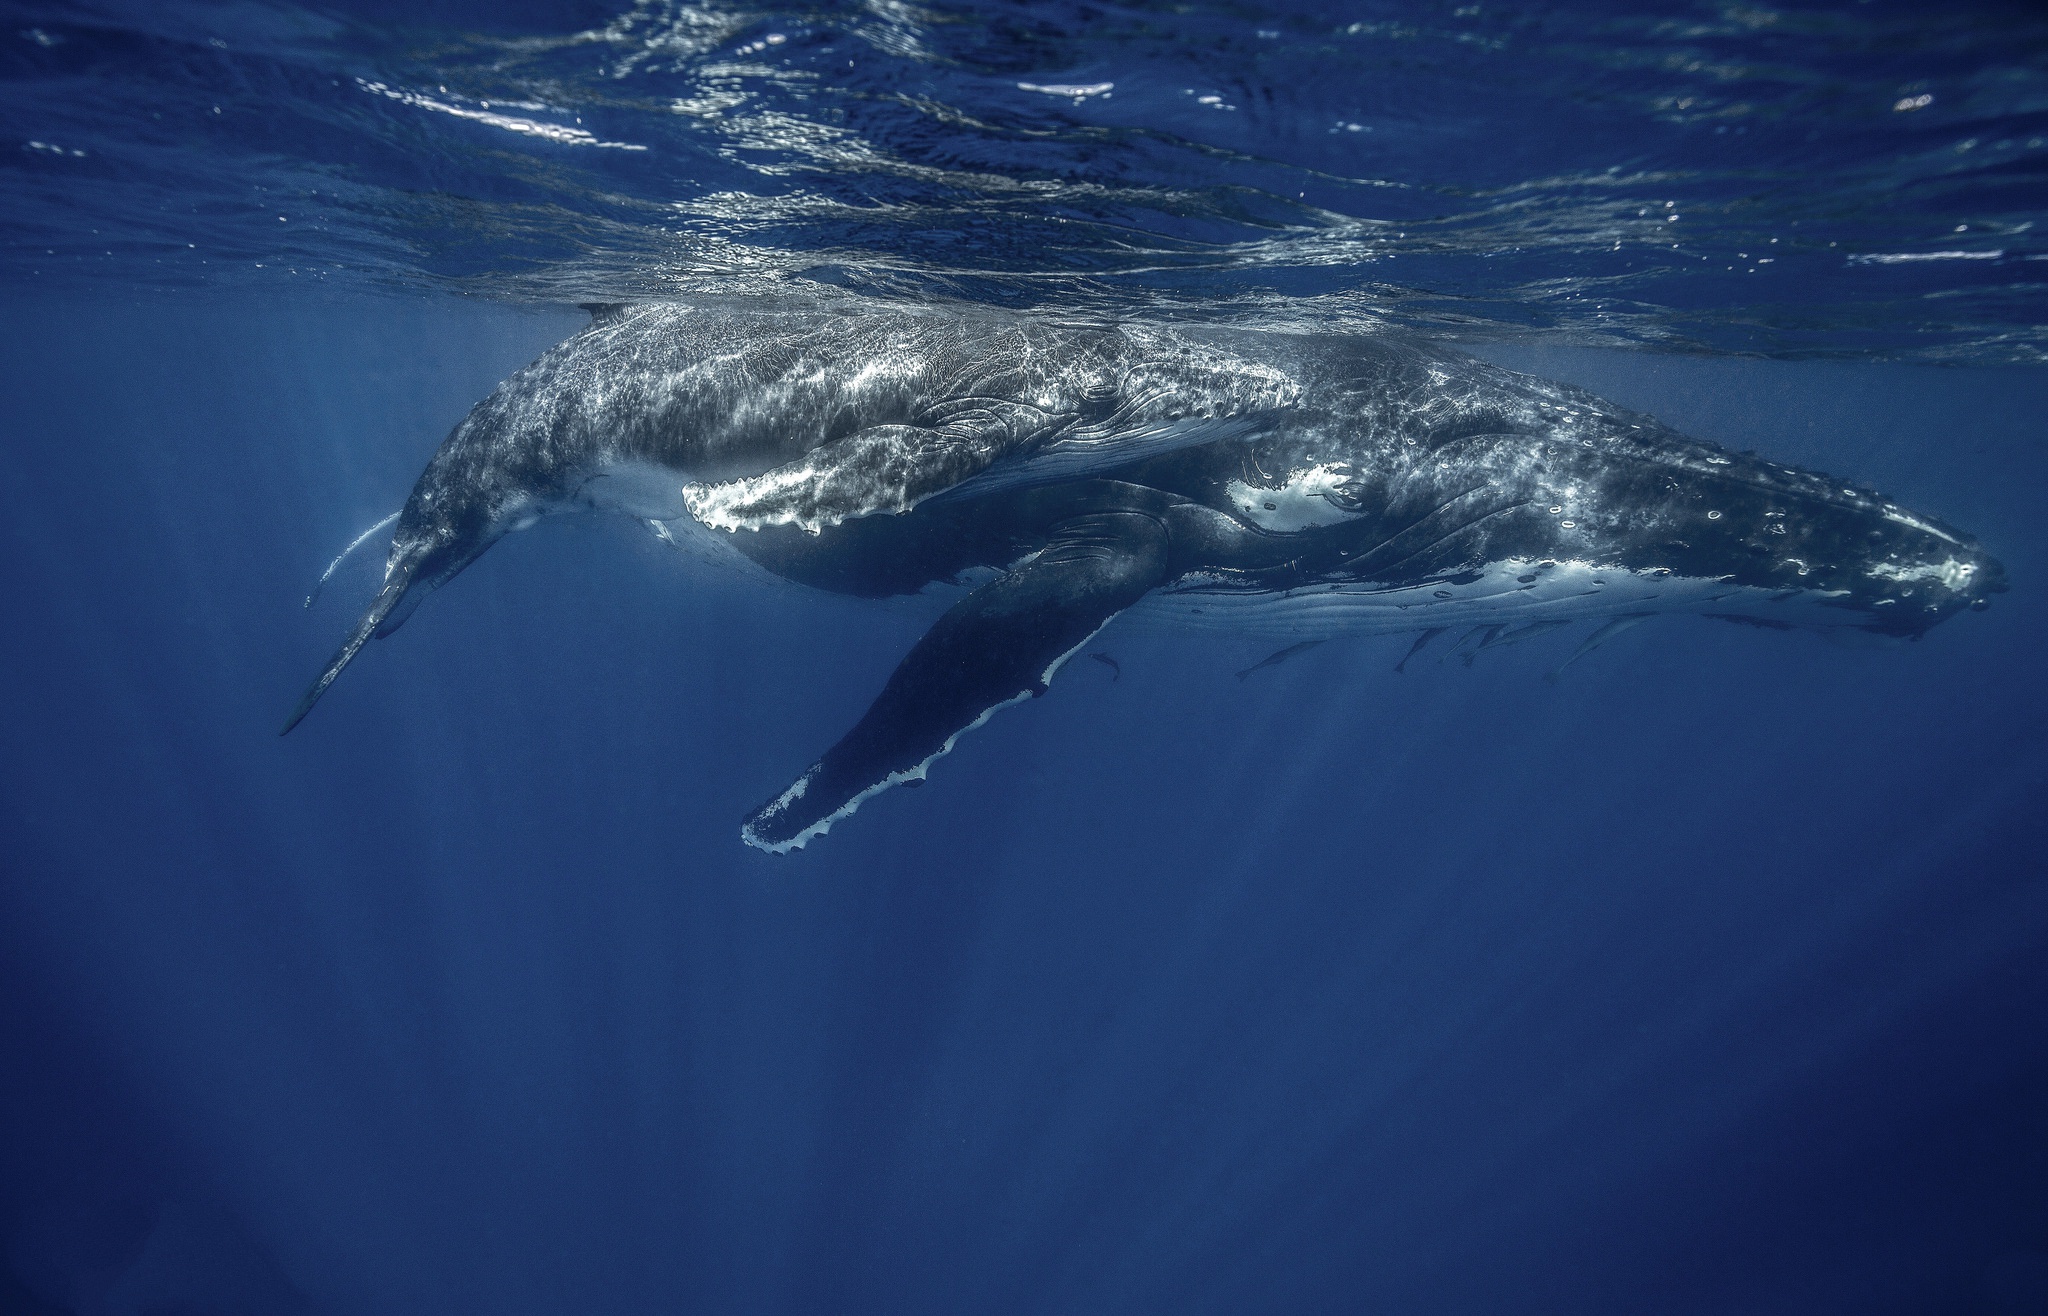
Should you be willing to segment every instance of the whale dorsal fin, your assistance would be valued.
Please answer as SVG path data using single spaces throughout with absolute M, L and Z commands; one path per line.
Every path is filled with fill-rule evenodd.
M 1144 512 L 1112 510 L 1077 515 L 1058 524 L 1047 547 L 1027 563 L 971 592 L 942 617 L 906 656 L 860 722 L 781 795 L 749 816 L 741 830 L 746 843 L 777 854 L 801 847 L 875 794 L 894 785 L 922 784 L 931 763 L 1002 707 L 1044 693 L 1059 668 L 1115 616 L 1166 579 L 1168 536 L 1160 521 Z

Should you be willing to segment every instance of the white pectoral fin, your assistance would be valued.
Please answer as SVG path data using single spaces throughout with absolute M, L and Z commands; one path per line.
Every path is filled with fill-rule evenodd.
M 752 477 L 717 483 L 685 485 L 682 498 L 690 515 L 706 526 L 724 531 L 757 530 L 776 525 L 796 525 L 812 533 L 857 517 L 907 512 L 925 499 L 954 486 L 1028 444 L 1038 431 L 1010 416 L 977 414 L 952 420 L 943 426 L 877 425 L 816 448 L 799 459 Z

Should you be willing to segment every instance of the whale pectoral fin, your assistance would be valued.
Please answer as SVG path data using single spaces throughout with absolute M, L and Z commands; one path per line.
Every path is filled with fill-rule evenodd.
M 1111 619 L 1165 579 L 1168 535 L 1158 519 L 1138 512 L 1102 512 L 1062 522 L 1045 549 L 1026 564 L 972 592 L 946 613 L 907 655 L 859 723 L 786 791 L 745 819 L 741 835 L 748 844 L 777 854 L 801 847 L 874 794 L 896 784 L 921 783 L 931 762 L 951 749 L 957 738 L 1008 705 L 1043 693 L 1062 665 Z
M 1040 431 L 1023 412 L 1014 411 L 965 414 L 938 427 L 877 425 L 819 447 L 797 460 L 755 476 L 713 484 L 690 484 L 682 491 L 686 508 L 695 519 L 712 528 L 731 532 L 792 523 L 814 533 L 854 517 L 907 512 L 924 499 L 954 486 L 1028 444 Z

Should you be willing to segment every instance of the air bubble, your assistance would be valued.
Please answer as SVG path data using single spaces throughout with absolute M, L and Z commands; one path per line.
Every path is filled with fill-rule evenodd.
M 1717 510 L 1710 510 L 1707 514 L 1708 519 L 1713 520 L 1717 520 L 1721 518 L 1722 514 Z
M 1577 523 L 1572 520 L 1565 520 L 1561 522 L 1561 527 L 1568 529 L 1575 528 Z
M 1560 514 L 1562 510 L 1561 506 L 1554 505 L 1549 508 L 1550 514 L 1555 515 Z

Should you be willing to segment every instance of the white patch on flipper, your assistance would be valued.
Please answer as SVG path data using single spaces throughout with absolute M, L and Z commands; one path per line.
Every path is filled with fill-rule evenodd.
M 961 736 L 982 727 L 997 711 L 1032 698 L 1035 692 L 1028 689 L 985 709 L 974 721 L 952 734 L 937 751 L 910 769 L 890 772 L 880 781 L 858 793 L 836 811 L 814 823 L 786 842 L 770 843 L 755 834 L 751 823 L 743 824 L 740 837 L 748 845 L 772 854 L 783 854 L 805 847 L 809 841 L 826 833 L 835 823 L 852 814 L 867 800 L 887 789 L 911 780 L 925 780 L 930 764 L 951 751 Z M 777 811 L 802 798 L 817 767 L 806 773 L 764 811 L 764 815 Z
M 962 458 L 941 445 L 941 432 L 905 426 L 878 426 L 759 475 L 712 483 L 689 483 L 682 488 L 682 503 L 692 517 L 711 528 L 734 533 L 791 524 L 813 535 L 852 519 L 907 513 L 940 490 L 920 487 L 919 472 L 928 473 L 934 463 Z
M 1029 455 L 1001 460 L 965 481 L 932 496 L 932 501 L 977 497 L 1015 487 L 1077 481 L 1163 455 L 1232 438 L 1253 437 L 1270 422 L 1265 418 L 1228 417 L 1219 419 L 1192 419 L 1099 432 L 1079 429 L 1047 443 Z
M 1346 463 L 1316 465 L 1293 473 L 1279 488 L 1265 489 L 1249 485 L 1241 479 L 1228 482 L 1225 492 L 1242 518 L 1268 532 L 1293 532 L 1340 523 L 1354 519 L 1362 513 L 1346 510 L 1333 496 L 1354 478 L 1354 470 Z
M 818 477 L 812 469 L 770 471 L 760 476 L 712 484 L 691 483 L 682 489 L 682 502 L 689 515 L 705 527 L 728 532 L 755 531 L 774 525 L 793 524 L 813 535 L 848 518 L 831 514 L 807 516 L 784 505 L 751 517 L 733 510 L 743 504 L 769 502 L 788 504 L 815 486 Z M 898 499 L 866 509 L 868 513 L 907 511 L 910 505 Z
M 755 834 L 750 823 L 742 825 L 741 836 L 746 844 L 770 853 L 781 854 L 805 847 L 810 840 L 827 832 L 833 824 L 855 812 L 863 802 L 885 790 L 911 780 L 925 780 L 931 764 L 952 750 L 960 737 L 986 724 L 996 712 L 1034 697 L 1037 691 L 1028 689 L 987 709 L 969 724 L 952 734 L 937 751 L 910 769 L 891 772 L 880 781 L 858 793 L 839 809 L 810 826 L 787 842 L 777 844 L 764 841 Z M 1112 614 L 1073 647 L 1053 660 L 1041 675 L 1039 686 L 1046 687 L 1065 663 L 1089 644 L 1118 614 Z M 815 765 L 762 812 L 765 816 L 780 811 L 803 796 L 817 767 Z
M 1072 648 L 1055 658 L 1041 674 L 1040 683 L 1041 687 L 1049 687 L 1057 672 L 1076 654 L 1090 643 L 1118 614 L 1113 613 Z
M 1266 417 L 1225 416 L 1119 427 L 1113 430 L 1074 430 L 1029 450 L 1001 458 L 956 484 L 917 494 L 879 478 L 865 485 L 853 506 L 801 510 L 816 502 L 821 478 L 817 470 L 799 465 L 737 480 L 683 485 L 681 496 L 687 512 L 705 526 L 724 531 L 756 531 L 770 526 L 790 524 L 814 534 L 847 520 L 865 516 L 906 513 L 926 502 L 979 497 L 1010 488 L 1079 481 L 1151 458 L 1228 439 L 1251 436 L 1268 423 Z M 905 463 L 900 459 L 875 465 L 885 471 Z M 832 480 L 844 486 L 849 473 L 836 472 Z M 929 440 L 905 438 L 904 446 Z M 844 488 L 833 489 L 844 503 Z

